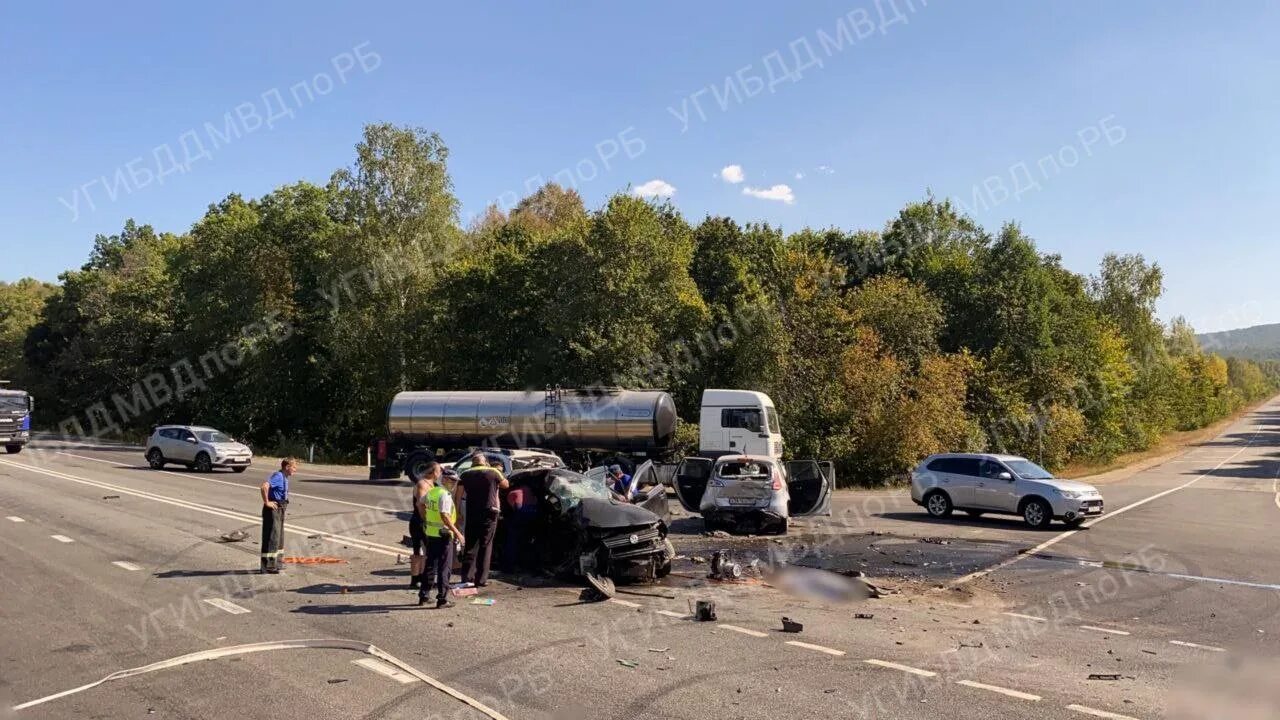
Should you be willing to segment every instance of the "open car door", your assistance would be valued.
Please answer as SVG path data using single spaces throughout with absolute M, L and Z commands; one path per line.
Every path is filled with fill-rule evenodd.
M 683 458 L 676 470 L 674 484 L 678 498 L 685 510 L 694 513 L 700 512 L 700 504 L 709 482 L 713 464 L 712 459 L 696 457 Z
M 656 468 L 652 461 L 646 461 L 639 466 L 632 475 L 631 490 L 632 503 L 649 510 L 659 517 L 665 520 L 670 514 L 666 487 L 661 482 L 657 475 Z
M 786 461 L 787 480 L 790 497 L 788 508 L 790 516 L 795 517 L 830 514 L 830 505 L 831 491 L 835 484 L 834 465 L 829 462 L 820 462 L 812 460 Z

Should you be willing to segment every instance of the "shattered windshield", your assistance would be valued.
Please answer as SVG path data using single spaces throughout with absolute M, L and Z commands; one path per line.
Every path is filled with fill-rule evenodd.
M 562 507 L 567 510 L 577 506 L 581 500 L 591 498 L 608 500 L 611 496 L 611 492 L 605 485 L 602 479 L 592 478 L 567 470 L 554 470 L 549 477 L 548 491 L 560 500 Z
M 720 465 L 718 473 L 722 478 L 768 478 L 771 473 L 771 468 L 768 463 L 749 461 L 741 462 L 727 462 Z

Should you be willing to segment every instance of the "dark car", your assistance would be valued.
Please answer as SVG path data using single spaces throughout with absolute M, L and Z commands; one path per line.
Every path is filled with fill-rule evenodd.
M 537 468 L 515 472 L 509 478 L 511 489 L 522 487 L 530 490 L 537 503 L 537 513 L 528 530 L 528 550 L 540 568 L 567 577 L 583 577 L 596 586 L 596 577 L 621 581 L 652 581 L 667 576 L 676 552 L 667 537 L 665 489 L 661 486 L 641 494 L 635 503 L 628 503 L 612 492 L 600 478 L 592 478 L 564 468 Z

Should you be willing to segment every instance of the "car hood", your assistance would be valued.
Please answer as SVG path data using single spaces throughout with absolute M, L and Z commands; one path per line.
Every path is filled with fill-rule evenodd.
M 247 446 L 241 443 L 214 443 L 210 445 L 216 450 L 231 453 L 247 453 L 251 451 Z
M 1053 479 L 1038 479 L 1033 482 L 1059 490 L 1075 492 L 1098 492 L 1094 486 L 1087 483 L 1072 480 L 1055 478 Z
M 588 498 L 580 501 L 578 508 L 581 518 L 588 527 L 607 529 L 639 526 L 657 523 L 660 519 L 653 513 L 642 507 L 610 500 Z

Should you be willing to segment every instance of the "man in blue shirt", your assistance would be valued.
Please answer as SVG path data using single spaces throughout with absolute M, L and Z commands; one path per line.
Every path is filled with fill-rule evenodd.
M 615 464 L 610 467 L 608 472 L 610 489 L 615 493 L 630 502 L 633 494 L 630 488 L 632 477 L 624 472 L 620 465 Z
M 263 521 L 260 572 L 275 574 L 280 573 L 283 554 L 284 515 L 289 501 L 288 479 L 296 471 L 297 461 L 291 457 L 282 460 L 280 470 L 272 474 L 260 487 L 263 501 L 262 516 Z

